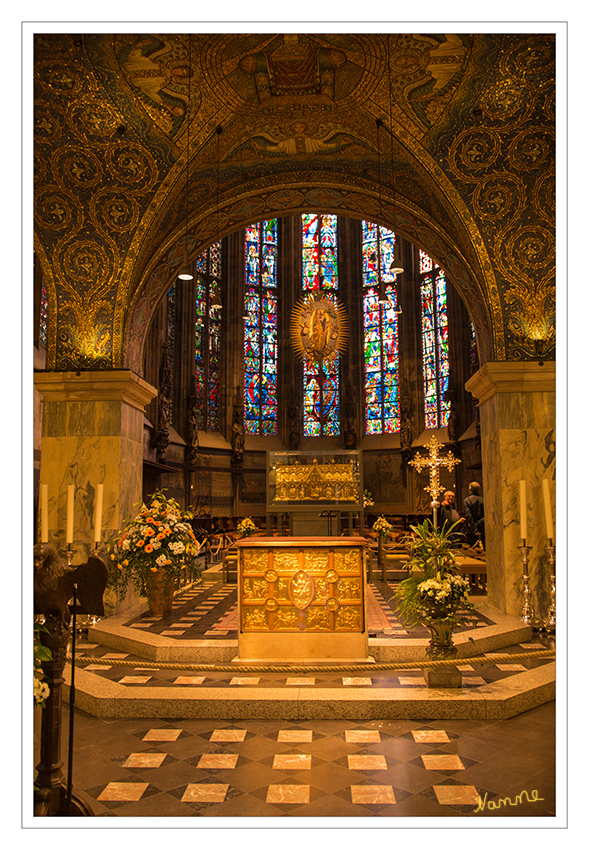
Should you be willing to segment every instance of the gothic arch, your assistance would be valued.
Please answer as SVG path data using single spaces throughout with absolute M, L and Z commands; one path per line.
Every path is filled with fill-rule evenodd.
M 207 209 L 189 213 L 186 239 L 183 226 L 176 228 L 173 235 L 162 243 L 146 267 L 134 294 L 129 300 L 128 320 L 121 312 L 125 305 L 120 303 L 119 320 L 125 323 L 124 367 L 141 372 L 143 345 L 155 308 L 176 277 L 186 243 L 192 260 L 213 242 L 263 218 L 282 217 L 315 211 L 322 211 L 357 219 L 367 218 L 395 230 L 404 238 L 428 253 L 445 269 L 467 308 L 477 332 L 481 364 L 490 359 L 503 359 L 503 317 L 491 264 L 476 225 L 465 206 L 447 181 L 445 200 L 448 206 L 451 199 L 454 216 L 462 225 L 462 244 L 442 225 L 405 198 L 393 197 L 391 191 L 372 184 L 359 188 L 352 180 L 346 181 L 341 174 L 325 173 L 325 180 L 304 185 L 286 180 L 268 187 L 246 186 L 238 198 L 221 200 L 218 209 L 213 197 Z M 467 236 L 470 258 L 462 246 Z

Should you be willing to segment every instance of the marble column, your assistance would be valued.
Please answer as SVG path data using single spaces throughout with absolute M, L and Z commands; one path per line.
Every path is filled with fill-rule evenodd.
M 48 484 L 48 509 L 49 543 L 60 549 L 65 548 L 65 539 L 68 485 L 74 485 L 74 564 L 85 562 L 94 545 L 94 516 L 97 484 L 103 484 L 102 543 L 112 536 L 136 510 L 142 498 L 143 441 L 145 405 L 158 393 L 151 385 L 129 370 L 97 372 L 39 372 L 35 374 L 35 387 L 43 396 L 40 482 Z M 123 603 L 105 595 L 107 613 L 123 609 L 140 600 L 131 591 Z
M 465 386 L 478 400 L 480 412 L 488 583 L 488 600 L 507 613 L 520 617 L 523 601 L 520 526 L 520 479 L 526 480 L 527 498 L 527 545 L 531 547 L 529 567 L 534 607 L 541 616 L 546 615 L 546 582 L 548 573 L 546 549 L 547 542 L 541 481 L 548 478 L 552 505 L 555 506 L 555 362 L 488 362 L 468 380 Z

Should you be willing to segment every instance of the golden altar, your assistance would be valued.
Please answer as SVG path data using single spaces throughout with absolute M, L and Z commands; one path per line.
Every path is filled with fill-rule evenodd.
M 237 541 L 238 555 L 239 661 L 314 661 L 367 661 L 368 645 L 365 610 L 366 540 L 362 538 L 271 537 L 242 539 Z

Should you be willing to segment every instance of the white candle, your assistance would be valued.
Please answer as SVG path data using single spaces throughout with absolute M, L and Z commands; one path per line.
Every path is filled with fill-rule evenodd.
M 99 543 L 101 539 L 102 509 L 103 507 L 103 484 L 98 484 L 96 488 L 95 515 L 94 542 Z
M 41 484 L 41 533 L 40 542 L 44 543 L 48 542 L 48 484 Z
M 552 513 L 550 496 L 549 483 L 547 479 L 543 479 L 542 483 L 544 500 L 546 531 L 548 539 L 553 541 L 554 537 L 554 531 L 552 517 Z
M 66 532 L 66 544 L 70 544 L 73 543 L 74 503 L 74 485 L 69 485 L 68 488 L 67 513 Z
M 520 535 L 521 539 L 525 541 L 527 534 L 527 509 L 526 486 L 526 481 L 522 479 L 520 482 Z

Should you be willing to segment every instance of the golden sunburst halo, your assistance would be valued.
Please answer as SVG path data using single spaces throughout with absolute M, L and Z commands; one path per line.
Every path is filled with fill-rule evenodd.
M 348 322 L 345 309 L 333 294 L 317 290 L 306 295 L 294 308 L 291 321 L 291 342 L 299 358 L 321 363 L 330 361 L 344 351 L 347 344 L 348 332 Z

